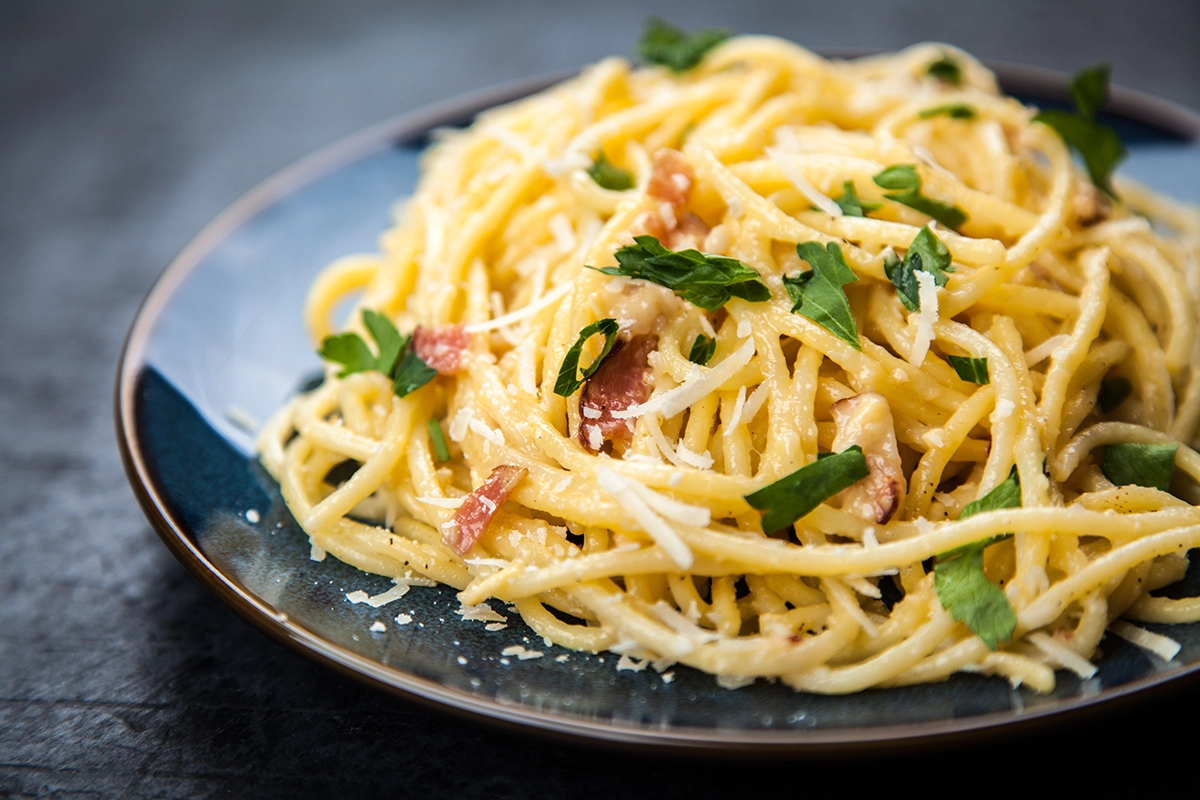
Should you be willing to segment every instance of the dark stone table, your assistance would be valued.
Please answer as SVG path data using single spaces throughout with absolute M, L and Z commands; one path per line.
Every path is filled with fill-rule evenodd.
M 566 6 L 549 2 L 205 2 L 6 2 L 0 5 L 0 612 L 0 797 L 591 797 L 759 794 L 777 777 L 791 794 L 830 789 L 891 793 L 896 780 L 936 796 L 1007 786 L 1023 792 L 1050 785 L 1111 795 L 1157 794 L 1194 764 L 1200 691 L 1187 686 L 1039 733 L 907 756 L 873 756 L 860 765 L 834 762 L 753 764 L 616 753 L 500 732 L 387 697 L 327 672 L 253 631 L 191 579 L 158 542 L 127 487 L 113 436 L 110 392 L 120 344 L 139 301 L 168 260 L 215 214 L 264 177 L 320 146 L 389 115 L 471 89 L 628 51 L 647 12 L 692 25 L 724 24 L 742 31 L 779 33 L 811 47 L 895 48 L 927 38 L 953 42 L 985 57 L 1064 69 L 1110 60 L 1120 83 L 1200 108 L 1200 4 L 1193 2 L 1063 2 L 975 0 L 952 2 L 609 2 Z

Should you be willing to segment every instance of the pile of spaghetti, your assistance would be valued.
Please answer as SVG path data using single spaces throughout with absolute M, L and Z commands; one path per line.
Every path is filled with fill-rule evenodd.
M 619 652 L 635 665 L 679 662 L 719 676 L 727 687 L 765 676 L 806 691 L 834 693 L 944 679 L 959 670 L 993 674 L 1045 693 L 1061 667 L 1089 677 L 1100 639 L 1111 631 L 1170 659 L 1177 644 L 1130 622 L 1200 620 L 1200 601 L 1150 595 L 1184 576 L 1188 550 L 1200 544 L 1200 458 L 1191 447 L 1200 417 L 1200 214 L 1126 181 L 1109 182 L 1121 142 L 1095 119 L 1108 76 L 1096 69 L 1075 81 L 1076 110 L 1040 112 L 999 93 L 993 75 L 967 54 L 939 44 L 848 62 L 826 60 L 783 40 L 711 34 L 699 42 L 660 25 L 644 48 L 649 66 L 608 59 L 537 95 L 483 114 L 468 130 L 444 132 L 426 154 L 420 183 L 375 253 L 333 262 L 313 284 L 304 315 L 328 370 L 322 386 L 289 401 L 261 432 L 258 449 L 314 550 L 403 583 L 448 583 L 467 607 L 494 598 L 514 605 L 534 632 L 568 649 Z M 356 296 L 345 330 L 335 333 L 332 309 Z

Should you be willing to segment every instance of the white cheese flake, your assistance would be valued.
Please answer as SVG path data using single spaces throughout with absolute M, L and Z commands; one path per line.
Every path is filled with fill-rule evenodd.
M 1097 672 L 1097 668 L 1090 662 L 1065 645 L 1043 632 L 1030 633 L 1026 638 L 1032 644 L 1054 665 L 1071 671 L 1084 680 L 1091 678 Z
M 737 337 L 743 339 L 752 335 L 752 326 L 749 320 L 741 320 L 738 324 L 736 332 Z
M 994 411 L 992 415 L 995 419 L 1005 419 L 1011 416 L 1015 410 L 1015 403 L 1007 399 L 1001 399 L 996 402 Z
M 597 481 L 601 488 L 610 494 L 634 519 L 639 525 L 668 555 L 680 568 L 685 570 L 691 567 L 695 557 L 676 531 L 669 526 L 666 521 L 656 514 L 631 487 L 632 479 L 622 477 L 606 466 L 601 465 L 597 471 Z
M 736 690 L 755 683 L 756 678 L 748 676 L 725 675 L 721 675 L 716 678 L 717 684 L 722 688 L 729 690 Z
M 528 650 L 520 645 L 513 645 L 502 650 L 501 656 L 515 656 L 521 661 L 539 658 L 543 657 L 544 653 L 539 651 Z
M 369 627 L 369 631 L 375 633 L 380 633 L 386 631 L 386 625 L 382 622 L 376 621 Z
M 933 327 L 938 320 L 938 301 L 936 280 L 933 275 L 923 270 L 915 270 L 913 274 L 918 284 L 919 311 L 917 313 L 916 328 L 908 361 L 915 366 L 920 366 L 925 359 L 934 336 Z
M 395 623 L 399 625 L 406 625 L 411 623 L 413 619 L 410 615 L 403 613 L 398 613 L 394 619 Z
M 816 189 L 804 174 L 796 158 L 775 147 L 767 147 L 766 153 L 770 159 L 801 194 L 821 210 L 833 217 L 843 217 L 843 212 L 839 205 L 829 197 Z
M 505 442 L 505 438 L 502 432 L 498 429 L 494 429 L 489 427 L 480 420 L 472 418 L 468 424 L 468 429 L 497 446 L 504 446 Z
M 507 622 L 506 618 L 494 610 L 486 603 L 481 603 L 474 606 L 467 606 L 463 605 L 454 612 L 466 620 L 472 621 L 495 622 Z
M 567 295 L 572 287 L 571 283 L 563 283 L 544 295 L 536 299 L 519 309 L 514 310 L 502 316 L 489 320 L 464 325 L 463 330 L 469 334 L 480 333 L 507 327 L 534 315 Z
M 616 671 L 628 671 L 641 672 L 648 666 L 649 661 L 642 659 L 641 660 L 632 658 L 628 655 L 622 654 L 616 666 Z
M 255 509 L 251 508 L 245 512 L 245 519 L 252 524 L 257 524 L 261 519 L 259 512 Z
M 310 543 L 310 560 L 318 562 L 323 562 L 327 554 L 324 549 L 314 543 Z
M 717 365 L 705 371 L 697 367 L 683 383 L 661 394 L 651 397 L 646 403 L 611 412 L 613 417 L 623 419 L 638 417 L 648 413 L 659 412 L 664 418 L 669 419 L 718 389 L 749 363 L 755 352 L 755 344 L 752 337 Z
M 507 624 L 500 622 L 493 622 L 485 624 L 485 630 L 491 632 L 495 632 L 507 629 Z
M 1169 637 L 1152 632 L 1117 618 L 1109 626 L 1109 631 L 1118 636 L 1156 655 L 1164 661 L 1169 662 L 1178 654 L 1181 648 L 1180 643 Z

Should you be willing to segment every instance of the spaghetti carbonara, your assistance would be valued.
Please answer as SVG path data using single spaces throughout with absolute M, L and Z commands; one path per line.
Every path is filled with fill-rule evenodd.
M 964 52 L 936 44 L 854 61 L 828 61 L 778 38 L 738 37 L 707 43 L 690 63 L 642 66 L 609 59 L 542 93 L 484 114 L 467 130 L 444 132 L 426 154 L 419 185 L 374 253 L 333 262 L 313 284 L 303 314 L 328 369 L 322 386 L 288 402 L 260 432 L 259 451 L 315 552 L 403 582 L 437 581 L 457 588 L 466 607 L 494 598 L 513 604 L 533 631 L 566 648 L 695 666 L 731 685 L 766 676 L 806 691 L 832 693 L 941 680 L 960 670 L 996 675 L 1046 693 L 1060 668 L 1088 677 L 1098 643 L 1110 631 L 1170 659 L 1178 645 L 1133 623 L 1200 620 L 1200 600 L 1156 598 L 1149 592 L 1179 580 L 1200 537 L 1200 457 L 1191 447 L 1200 415 L 1196 306 L 1200 303 L 1200 214 L 1126 181 L 1107 182 L 1114 158 L 1087 148 L 1104 135 L 1086 79 L 1078 85 L 1076 111 L 1044 115 L 998 92 L 993 74 Z M 331 312 L 350 295 L 357 305 L 338 333 Z

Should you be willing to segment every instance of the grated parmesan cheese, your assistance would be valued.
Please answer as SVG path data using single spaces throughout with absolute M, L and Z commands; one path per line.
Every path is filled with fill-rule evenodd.
M 768 147 L 765 152 L 771 160 L 800 193 L 821 210 L 833 217 L 843 217 L 843 212 L 840 206 L 829 197 L 815 188 L 805 175 L 794 157 L 789 158 L 785 152 L 775 147 Z
M 624 419 L 637 417 L 657 411 L 668 419 L 683 411 L 707 395 L 718 389 L 737 374 L 748 363 L 755 353 L 755 344 L 752 337 L 717 365 L 706 371 L 697 367 L 683 383 L 668 391 L 650 398 L 646 403 L 611 412 L 614 418 Z
M 394 619 L 395 623 L 399 625 L 406 625 L 411 623 L 413 619 L 410 615 L 403 613 L 399 613 Z
M 1091 678 L 1096 673 L 1097 669 L 1092 663 L 1052 637 L 1042 632 L 1035 632 L 1027 636 L 1028 641 L 1041 651 L 1049 662 L 1055 665 L 1069 670 L 1084 680 Z
M 473 416 L 473 410 L 468 406 L 464 406 L 455 414 L 448 427 L 447 433 L 453 442 L 461 442 L 465 436 Z
M 736 334 L 738 338 L 748 338 L 752 333 L 752 327 L 749 320 L 743 320 L 738 323 Z
M 677 533 L 663 519 L 657 515 L 631 487 L 634 479 L 624 478 L 606 466 L 600 466 L 597 472 L 597 483 L 622 506 L 682 570 L 690 568 L 694 560 L 693 554 Z M 643 486 L 646 491 L 651 491 Z
M 504 446 L 505 440 L 503 433 L 498 429 L 494 429 L 489 427 L 480 420 L 472 418 L 468 423 L 468 429 L 498 446 Z
M 490 622 L 507 622 L 506 618 L 494 610 L 486 603 L 481 603 L 474 606 L 468 606 L 462 605 L 455 612 L 464 620 Z
M 257 524 L 261 518 L 259 513 L 256 509 L 250 508 L 245 513 L 245 519 L 252 524 Z
M 545 308 L 563 298 L 573 288 L 571 283 L 563 283 L 544 295 L 532 301 L 521 308 L 490 320 L 464 325 L 463 330 L 469 334 L 480 333 L 507 327 L 515 323 L 535 315 Z
M 507 629 L 507 624 L 500 622 L 493 622 L 485 624 L 485 630 L 491 632 L 495 632 Z
M 616 666 L 616 671 L 628 671 L 641 672 L 648 666 L 649 661 L 642 659 L 641 660 L 633 658 L 626 654 L 622 654 Z
M 318 562 L 322 562 L 327 555 L 325 550 L 314 543 L 310 543 L 310 560 Z
M 908 361 L 915 366 L 919 366 L 923 363 L 933 339 L 933 326 L 938 320 L 938 305 L 937 286 L 933 275 L 923 270 L 917 270 L 913 273 L 918 285 L 918 296 L 920 308 L 917 313 L 917 324 Z
M 746 400 L 746 388 L 744 385 L 739 387 L 735 402 L 734 408 L 729 421 L 728 426 L 729 430 L 735 428 L 740 424 Z
M 549 219 L 548 226 L 557 246 L 562 253 L 570 253 L 576 246 L 576 239 L 574 229 L 569 218 L 563 212 L 558 212 Z
M 1169 662 L 1178 654 L 1181 648 L 1180 643 L 1169 637 L 1152 632 L 1119 619 L 1109 624 L 1109 631 L 1118 636 L 1156 655 L 1164 661 Z
M 372 623 L 368 630 L 371 632 L 375 633 L 386 632 L 386 625 L 379 621 L 377 621 Z
M 539 658 L 543 657 L 544 653 L 540 651 L 536 651 L 528 650 L 520 645 L 513 645 L 502 650 L 501 656 L 515 656 L 521 661 Z
M 1007 399 L 1001 399 L 996 402 L 995 408 L 992 416 L 998 419 L 1005 419 L 1011 416 L 1015 409 L 1015 403 Z

